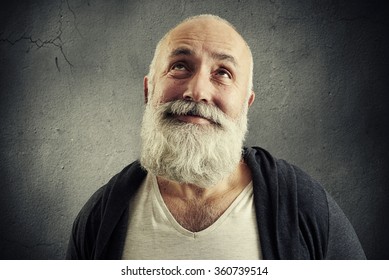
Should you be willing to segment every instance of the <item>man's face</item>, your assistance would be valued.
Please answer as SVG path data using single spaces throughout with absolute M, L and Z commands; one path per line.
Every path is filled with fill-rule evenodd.
M 215 106 L 232 119 L 236 119 L 241 115 L 243 108 L 253 102 L 254 96 L 250 88 L 250 57 L 248 49 L 242 38 L 231 27 L 224 23 L 213 19 L 199 19 L 184 23 L 174 29 L 165 41 L 158 55 L 154 77 L 150 77 L 153 85 L 151 101 L 153 106 L 180 99 L 189 100 Z M 183 115 L 175 117 L 180 121 L 202 125 L 211 123 L 207 119 L 196 116 Z
M 244 138 L 247 130 L 247 109 L 254 99 L 250 89 L 250 70 L 251 62 L 248 49 L 243 40 L 231 27 L 220 21 L 202 18 L 181 24 L 170 33 L 159 50 L 151 84 L 145 77 L 145 92 L 148 102 L 143 118 L 141 134 L 142 141 L 141 164 L 151 173 L 177 182 L 193 184 L 205 188 L 212 187 L 232 173 L 240 162 Z M 150 83 L 153 88 L 147 88 Z

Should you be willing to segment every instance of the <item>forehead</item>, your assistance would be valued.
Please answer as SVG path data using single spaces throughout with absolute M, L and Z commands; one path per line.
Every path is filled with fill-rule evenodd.
M 232 27 L 225 23 L 214 19 L 199 19 L 183 23 L 179 25 L 170 32 L 164 43 L 165 54 L 169 56 L 173 52 L 178 48 L 184 48 L 193 50 L 193 53 L 200 52 L 207 52 L 212 54 L 217 53 L 221 53 L 229 55 L 233 57 L 238 61 L 243 60 L 245 63 L 248 58 L 249 60 L 248 48 L 244 40 Z

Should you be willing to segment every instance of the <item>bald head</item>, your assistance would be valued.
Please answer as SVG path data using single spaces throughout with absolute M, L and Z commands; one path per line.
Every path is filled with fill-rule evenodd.
M 217 16 L 205 14 L 191 17 L 186 19 L 170 30 L 164 35 L 157 45 L 153 59 L 150 65 L 148 76 L 148 81 L 150 90 L 153 86 L 156 71 L 159 67 L 163 67 L 160 59 L 164 53 L 171 51 L 172 45 L 180 39 L 185 39 L 194 41 L 213 42 L 224 46 L 228 46 L 237 56 L 232 58 L 226 54 L 225 59 L 240 59 L 240 64 L 248 70 L 248 79 L 247 86 L 249 93 L 252 89 L 253 63 L 252 53 L 247 43 L 231 23 Z

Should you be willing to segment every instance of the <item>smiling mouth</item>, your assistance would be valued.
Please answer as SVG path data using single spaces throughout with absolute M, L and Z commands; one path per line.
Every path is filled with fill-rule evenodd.
M 189 123 L 199 125 L 207 125 L 211 124 L 215 125 L 219 125 L 212 120 L 200 115 L 193 112 L 189 112 L 185 114 L 176 114 L 168 113 L 167 116 L 169 118 L 177 120 L 184 123 Z
M 202 116 L 194 114 L 190 114 L 191 113 L 187 114 L 181 115 L 176 115 L 175 118 L 180 121 L 188 123 L 196 124 L 201 125 L 210 124 L 214 123 L 212 121 Z

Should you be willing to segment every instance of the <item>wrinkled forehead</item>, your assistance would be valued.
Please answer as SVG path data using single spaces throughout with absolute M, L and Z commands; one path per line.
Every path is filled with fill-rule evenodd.
M 243 60 L 244 63 L 250 60 L 251 56 L 250 51 L 245 41 L 237 31 L 231 26 L 221 20 L 211 19 L 195 19 L 180 24 L 169 32 L 162 43 L 162 47 L 165 53 L 168 54 L 183 45 L 189 48 L 194 47 L 192 48 L 200 47 L 204 50 L 209 51 L 211 47 L 213 51 L 227 52 L 232 55 L 238 60 Z

